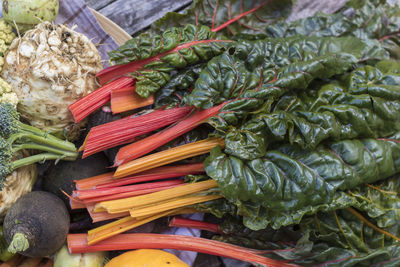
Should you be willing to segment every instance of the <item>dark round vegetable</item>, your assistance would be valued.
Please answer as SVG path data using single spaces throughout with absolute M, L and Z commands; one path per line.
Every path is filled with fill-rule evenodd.
M 57 251 L 65 242 L 69 227 L 70 219 L 69 214 L 63 202 L 57 197 L 50 193 L 42 191 L 33 191 L 23 196 L 14 203 L 7 213 L 4 221 L 3 228 L 4 236 L 8 245 L 8 250 L 15 253 L 17 252 L 23 255 L 31 257 L 42 257 L 47 256 Z
M 65 161 L 59 162 L 51 167 L 45 174 L 43 178 L 43 190 L 50 192 L 56 195 L 63 200 L 68 209 L 70 209 L 69 202 L 69 198 L 60 190 L 62 190 L 71 196 L 73 190 L 75 186 L 73 180 L 78 180 L 105 173 L 111 171 L 107 167 L 110 165 L 108 160 L 104 153 L 98 153 L 83 159 L 79 158 L 74 161 Z

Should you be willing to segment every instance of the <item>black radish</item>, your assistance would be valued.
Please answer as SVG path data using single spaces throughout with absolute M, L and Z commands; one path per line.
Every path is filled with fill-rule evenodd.
M 8 246 L 8 250 L 13 253 L 19 253 L 26 256 L 33 257 L 43 257 L 55 253 L 64 243 L 69 230 L 70 216 L 62 200 L 50 193 L 42 191 L 33 191 L 23 196 L 14 203 L 8 211 L 5 218 L 3 226 L 4 236 Z

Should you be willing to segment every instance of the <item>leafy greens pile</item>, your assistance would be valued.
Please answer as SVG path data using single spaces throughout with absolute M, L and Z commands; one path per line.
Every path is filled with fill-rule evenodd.
M 140 35 L 109 55 L 116 64 L 158 58 L 132 74 L 137 79 L 136 88 L 139 95 L 147 97 L 155 92 L 155 107 L 187 105 L 205 109 L 224 104 L 220 114 L 210 120 L 212 130 L 207 129 L 209 134 L 224 138 L 226 148 L 216 147 L 204 162 L 207 177 L 188 177 L 192 179 L 215 179 L 224 198 L 200 204 L 195 207 L 225 218 L 224 234 L 216 238 L 229 242 L 269 250 L 269 255 L 303 265 L 346 266 L 380 264 L 396 267 L 400 262 L 399 228 L 400 210 L 400 63 L 395 60 L 400 57 L 400 9 L 391 7 L 383 1 L 351 1 L 340 11 L 331 15 L 319 13 L 311 17 L 290 23 L 278 18 L 287 16 L 291 1 L 231 1 L 196 1 L 184 14 L 170 13 L 153 25 L 150 31 Z M 244 18 L 242 22 L 224 26 L 223 22 L 237 16 Z M 244 10 L 254 10 L 248 17 Z M 193 131 L 190 140 L 197 140 Z M 164 54 L 172 48 L 174 53 Z

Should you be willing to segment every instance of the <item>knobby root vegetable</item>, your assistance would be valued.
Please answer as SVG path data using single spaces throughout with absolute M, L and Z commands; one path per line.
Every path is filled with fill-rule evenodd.
M 80 128 L 84 123 L 76 125 L 68 107 L 72 103 L 91 92 L 96 88 L 95 74 L 102 68 L 101 59 L 96 47 L 86 36 L 60 24 L 55 25 L 49 22 L 42 22 L 33 29 L 26 32 L 22 37 L 14 39 L 6 55 L 2 76 L 14 89 L 20 101 L 18 109 L 22 117 L 34 126 L 44 130 L 66 136 L 71 140 L 78 136 Z

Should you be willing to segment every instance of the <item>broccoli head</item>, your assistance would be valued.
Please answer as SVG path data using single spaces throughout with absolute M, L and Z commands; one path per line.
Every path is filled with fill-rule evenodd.
M 0 129 L 0 133 L 4 138 L 8 138 L 11 135 L 18 132 L 19 118 L 19 117 L 18 113 L 13 105 L 9 103 L 0 103 L 0 122 L 1 120 Z
M 74 144 L 51 135 L 37 128 L 23 123 L 19 121 L 19 114 L 14 106 L 9 103 L 0 103 L 0 182 L 15 169 L 38 162 L 42 162 L 46 160 L 52 160 L 56 159 L 63 160 L 75 160 L 78 155 Z M 21 158 L 15 157 L 16 153 L 21 150 L 26 150 L 41 151 L 41 153 Z

